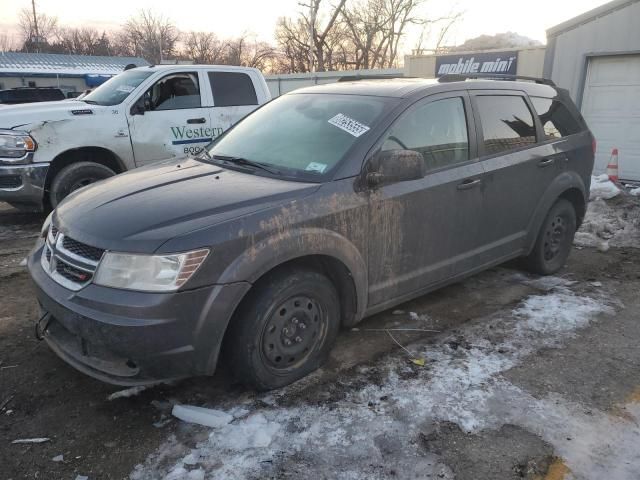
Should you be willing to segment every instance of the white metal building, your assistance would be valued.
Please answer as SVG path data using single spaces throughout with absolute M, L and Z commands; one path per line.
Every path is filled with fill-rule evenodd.
M 594 134 L 598 143 L 595 171 L 601 174 L 605 169 L 614 147 L 619 149 L 620 178 L 630 180 L 640 180 L 640 0 L 616 0 L 547 30 L 548 41 L 544 69 L 544 76 L 551 79 L 560 86 L 569 90 Z
M 0 89 L 6 89 L 20 87 L 56 87 L 61 89 L 65 94 L 69 92 L 81 92 L 88 88 L 97 86 L 112 76 L 122 72 L 126 65 L 133 64 L 140 66 L 149 65 L 144 59 L 135 57 L 93 56 L 8 52 L 0 52 Z

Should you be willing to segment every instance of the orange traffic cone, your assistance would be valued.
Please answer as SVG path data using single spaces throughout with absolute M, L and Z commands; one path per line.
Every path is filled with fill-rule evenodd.
M 618 169 L 618 148 L 613 148 L 611 156 L 606 172 L 610 180 L 615 183 L 619 182 Z

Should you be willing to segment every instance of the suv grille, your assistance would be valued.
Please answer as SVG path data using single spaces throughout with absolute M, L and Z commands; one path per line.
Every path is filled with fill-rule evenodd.
M 73 253 L 76 255 L 87 258 L 96 262 L 100 260 L 104 252 L 104 250 L 84 244 L 73 239 L 65 236 L 62 243 L 64 249 Z
M 103 254 L 104 250 L 75 240 L 61 233 L 55 226 L 51 226 L 47 236 L 46 242 L 41 259 L 41 263 L 44 270 L 58 283 L 71 290 L 78 291 L 91 281 Z

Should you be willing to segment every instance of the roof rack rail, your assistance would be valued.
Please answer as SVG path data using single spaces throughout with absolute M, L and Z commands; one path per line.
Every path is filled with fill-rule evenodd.
M 446 74 L 438 78 L 439 83 L 462 81 L 469 79 L 478 79 L 501 80 L 513 81 L 522 80 L 528 80 L 540 84 L 548 85 L 554 87 L 556 87 L 555 83 L 550 79 L 528 76 L 505 74 Z
M 341 76 L 338 80 L 338 82 L 358 81 L 363 80 L 391 79 L 398 78 L 411 78 L 413 77 L 408 77 L 402 74 L 390 74 L 386 75 L 382 74 L 377 74 L 365 75 L 358 74 L 351 76 Z

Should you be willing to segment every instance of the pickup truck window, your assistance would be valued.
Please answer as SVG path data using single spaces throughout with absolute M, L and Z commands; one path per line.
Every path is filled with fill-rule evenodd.
M 197 73 L 192 72 L 167 75 L 156 82 L 144 95 L 145 109 L 150 111 L 163 110 L 172 110 L 193 108 L 197 108 L 201 106 L 201 102 L 200 91 Z
M 361 136 L 365 136 L 381 116 L 385 104 L 392 100 L 387 98 L 356 95 L 333 95 L 291 94 L 280 97 L 248 116 L 208 148 L 209 157 L 242 158 L 267 165 L 296 177 L 303 177 L 310 180 L 317 179 L 332 170 Z
M 230 72 L 209 72 L 208 74 L 214 98 L 214 106 L 218 107 L 256 105 L 258 104 L 257 97 L 253 83 L 250 77 L 246 73 Z
M 85 103 L 109 106 L 116 105 L 121 103 L 147 78 L 152 75 L 153 71 L 135 69 L 127 71 L 113 77 L 82 99 Z

